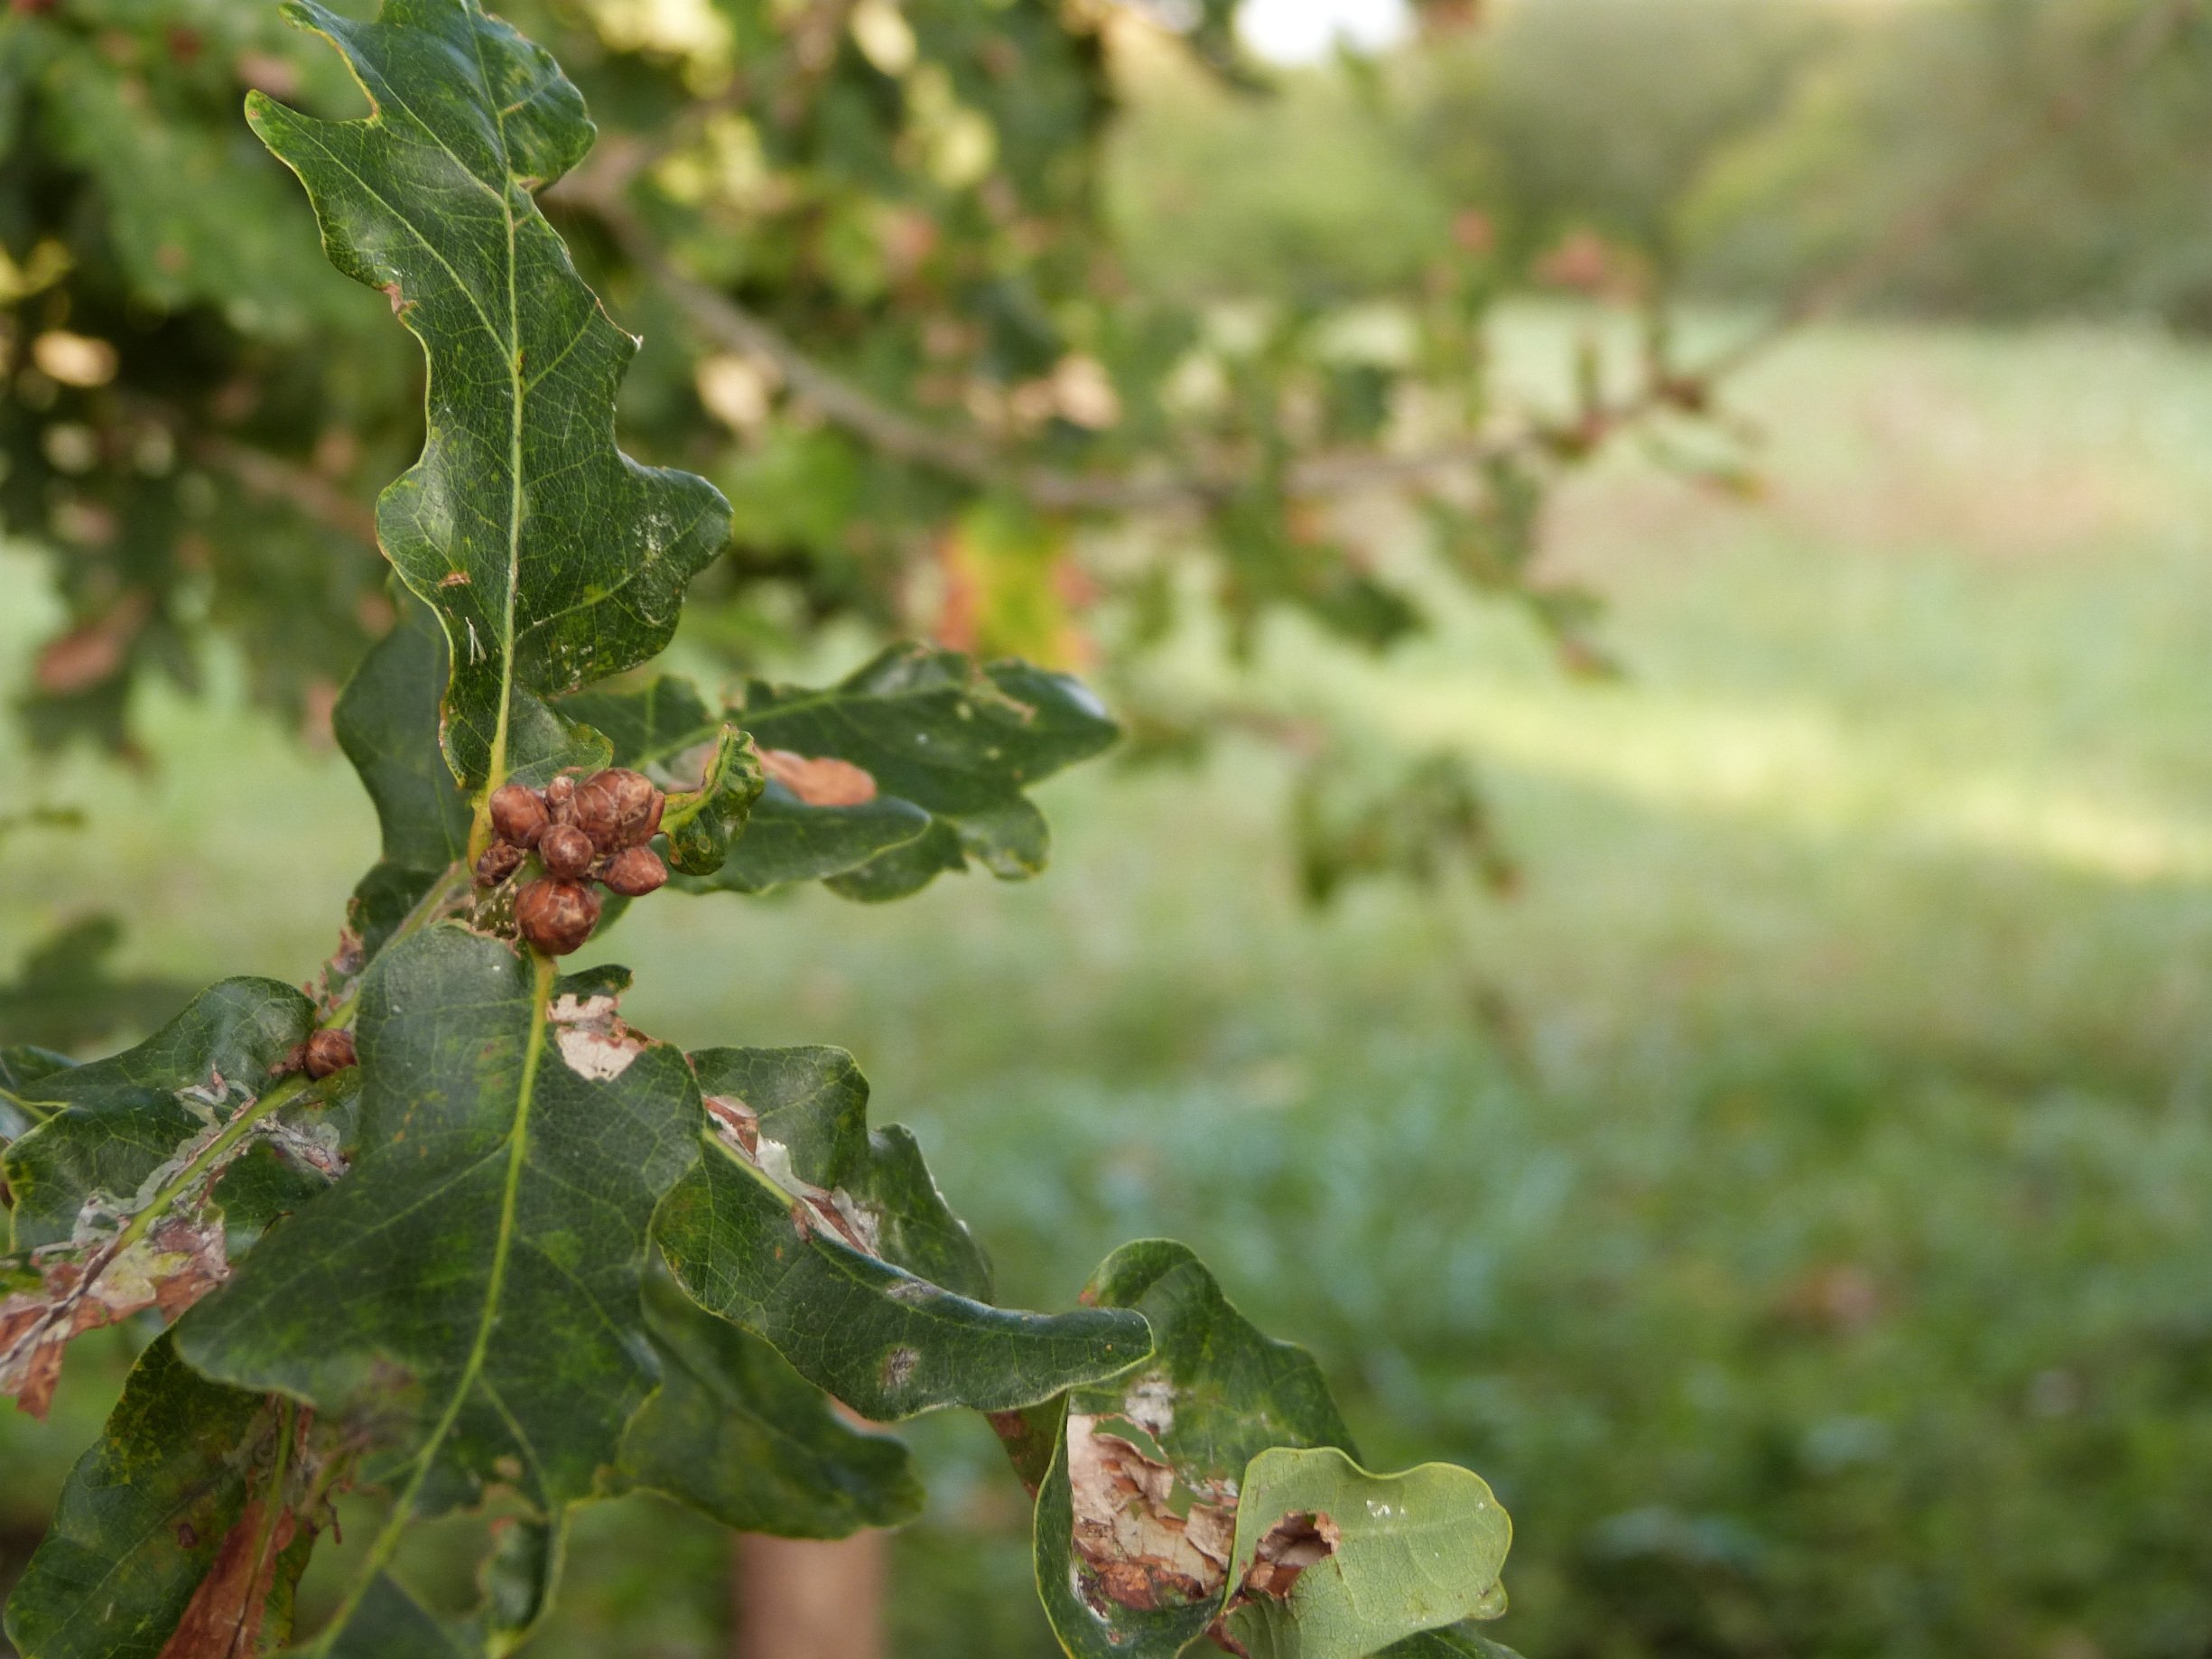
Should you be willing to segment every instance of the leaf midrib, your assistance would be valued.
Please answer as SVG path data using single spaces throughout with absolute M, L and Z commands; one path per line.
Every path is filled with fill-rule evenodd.
M 488 1357 L 515 1238 L 516 1218 L 538 1068 L 544 1049 L 549 1002 L 554 972 L 551 960 L 533 953 L 532 1015 L 519 1085 L 516 1112 L 509 1134 L 508 1162 L 502 1191 L 499 1220 L 482 1309 L 471 1348 L 441 1416 L 419 1450 L 404 1487 L 395 1497 L 391 1512 L 371 1545 L 360 1571 L 310 1652 L 323 1656 L 356 1615 L 369 1589 L 391 1558 L 412 1517 L 414 1502 L 469 1394 L 479 1381 Z
M 505 131 L 508 109 L 497 109 L 493 116 L 499 133 L 502 166 L 508 178 L 498 192 L 507 230 L 507 332 L 506 367 L 511 390 L 508 555 L 502 630 L 499 706 L 485 788 L 485 799 L 505 781 L 515 666 L 516 630 L 523 502 L 523 412 L 527 386 L 522 372 L 516 243 L 516 221 L 512 196 L 512 172 Z M 490 101 L 490 79 L 482 60 L 482 33 L 472 33 L 472 46 L 488 105 Z

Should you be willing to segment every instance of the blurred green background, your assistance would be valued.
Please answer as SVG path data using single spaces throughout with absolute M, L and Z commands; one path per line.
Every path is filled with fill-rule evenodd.
M 1489 1476 L 1518 1523 L 1505 1638 L 1529 1655 L 2201 1656 L 2212 1637 L 2212 351 L 2191 335 L 2212 288 L 2202 64 L 2192 100 L 2169 81 L 2065 158 L 1890 287 L 1881 313 L 1819 327 L 1734 387 L 1730 405 L 1761 435 L 1757 491 L 1701 489 L 1625 451 L 1563 489 L 1547 527 L 1547 562 L 1603 592 L 1620 683 L 1569 681 L 1525 625 L 1436 591 L 1437 632 L 1377 661 L 1278 626 L 1238 693 L 1478 761 L 1523 876 L 1517 891 L 1365 884 L 1318 912 L 1299 899 L 1278 751 L 1232 741 L 1191 769 L 1093 766 L 1047 788 L 1055 862 L 1033 884 L 949 880 L 898 908 L 860 909 L 822 893 L 640 907 L 593 955 L 653 965 L 626 1011 L 678 1041 L 842 1043 L 877 1081 L 876 1112 L 916 1126 L 950 1198 L 996 1255 L 1007 1300 L 1062 1306 L 1113 1243 L 1156 1233 L 1189 1240 L 1255 1319 L 1315 1348 L 1378 1464 L 1448 1456 Z M 1163 80 L 1135 88 L 1116 182 L 1137 259 L 1196 294 L 1297 282 L 1346 299 L 1389 293 L 1458 168 L 1494 192 L 1498 233 L 1537 251 L 1580 226 L 1637 247 L 1693 296 L 1692 337 L 1726 340 L 1808 263 L 1972 140 L 1973 107 L 2063 59 L 2066 28 L 2096 6 L 1526 0 L 1457 59 L 1307 72 L 1259 106 Z M 217 656 L 204 699 L 144 687 L 152 764 L 37 760 L 0 727 L 3 976 L 61 921 L 111 913 L 148 1008 L 219 973 L 311 974 L 375 837 L 348 768 L 246 706 L 241 666 Z M 1040 1659 L 1053 1649 L 1029 1591 L 1026 1512 L 980 1421 L 915 1425 L 933 1509 L 897 1541 L 894 1653 L 920 1659 Z M 533 1653 L 702 1659 L 725 1645 L 724 1542 L 702 1522 L 640 1499 L 586 1515 L 561 1626 Z M 0 1418 L 0 1577 L 23 1558 L 143 1332 L 80 1342 L 51 1422 Z M 1514 304 L 1498 345 L 1510 371 L 1540 383 L 1604 317 L 1554 298 Z M 0 681 L 15 685 L 59 614 L 34 559 L 0 553 Z M 1215 642 L 1189 638 L 1173 668 L 1194 694 L 1229 684 Z M 0 1002 L 19 1021 L 67 972 L 50 964 Z M 860 637 L 823 640 L 811 671 L 859 660 Z M 1831 189 L 1793 194 L 1793 170 L 1819 163 Z M 81 825 L 14 819 L 33 808 L 78 808 Z

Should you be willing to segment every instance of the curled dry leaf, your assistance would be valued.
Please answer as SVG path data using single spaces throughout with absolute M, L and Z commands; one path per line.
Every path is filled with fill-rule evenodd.
M 867 770 L 848 761 L 830 757 L 811 758 L 784 750 L 763 748 L 757 750 L 767 778 L 780 784 L 807 806 L 821 807 L 850 806 L 872 802 L 878 793 L 876 779 Z
M 1176 1508 L 1177 1478 L 1174 1468 L 1101 1425 L 1113 1421 L 1072 1412 L 1065 1425 L 1068 1470 L 1073 1499 L 1074 1546 L 1094 1574 L 1098 1592 L 1126 1608 L 1146 1610 L 1217 1598 L 1226 1580 L 1233 1547 L 1236 1495 L 1232 1486 L 1190 1496 L 1183 1514 Z

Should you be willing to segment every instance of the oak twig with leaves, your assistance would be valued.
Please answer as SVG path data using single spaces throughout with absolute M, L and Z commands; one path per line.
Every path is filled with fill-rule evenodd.
M 1287 1659 L 1489 1653 L 1468 1622 L 1497 1613 L 1509 1524 L 1481 1479 L 1450 1465 L 1368 1474 L 1311 1358 L 1254 1330 L 1182 1246 L 1143 1242 L 1112 1254 L 1070 1312 L 996 1308 L 985 1258 L 938 1192 L 910 1135 L 867 1123 L 867 1084 L 835 1049 L 679 1050 L 630 1029 L 617 1011 L 626 971 L 557 965 L 609 909 L 556 936 L 531 925 L 530 890 L 598 878 L 648 903 L 818 880 L 857 899 L 893 899 L 973 861 L 1006 878 L 1041 868 L 1048 836 L 1026 787 L 1111 742 L 1116 728 L 1074 681 L 1019 664 L 897 648 L 825 690 L 757 685 L 723 709 L 678 680 L 620 680 L 669 641 L 687 582 L 720 544 L 729 508 L 702 479 L 637 466 L 615 447 L 614 395 L 634 342 L 609 321 L 534 200 L 592 142 L 581 99 L 551 57 L 468 0 L 390 0 L 372 24 L 299 3 L 289 14 L 336 44 L 373 103 L 367 120 L 320 121 L 256 95 L 251 124 L 306 184 L 334 263 L 386 293 L 428 359 L 427 443 L 376 510 L 402 618 L 347 688 L 334 724 L 380 816 L 384 855 L 355 893 L 341 948 L 311 993 L 254 978 L 219 983 L 137 1049 L 82 1066 L 33 1049 L 0 1053 L 0 1123 L 13 1250 L 0 1273 L 0 1387 L 42 1410 L 73 1335 L 153 1310 L 163 1320 L 7 1607 L 6 1631 L 25 1659 L 199 1659 L 278 1652 L 375 1659 L 511 1652 L 553 1606 L 569 1515 L 581 1503 L 650 1489 L 740 1530 L 824 1538 L 911 1518 L 921 1498 L 900 1443 L 839 1418 L 833 1401 L 878 1423 L 950 1406 L 987 1412 L 1035 1499 L 1039 1591 L 1068 1653 L 1163 1659 L 1197 1644 Z M 484 1565 L 482 1606 L 463 1618 L 433 1615 L 390 1570 L 407 1530 L 497 1490 L 524 1513 Z M 294 1589 L 344 1490 L 386 1494 L 381 1525 L 345 1543 L 345 1590 L 318 1630 L 293 1630 Z M 674 883 L 616 879 L 648 840 Z

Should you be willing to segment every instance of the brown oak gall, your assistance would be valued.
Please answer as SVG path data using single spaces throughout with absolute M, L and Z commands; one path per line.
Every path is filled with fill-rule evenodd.
M 310 1037 L 305 1047 L 304 1067 L 310 1078 L 320 1080 L 358 1064 L 355 1039 L 349 1030 L 318 1030 Z
M 627 898 L 638 898 L 657 890 L 668 881 L 668 871 L 661 857 L 649 846 L 639 845 L 630 847 L 614 855 L 599 878 L 610 890 Z
M 533 946 L 550 956 L 572 953 L 589 939 L 600 913 L 600 899 L 589 883 L 581 881 L 547 877 L 533 881 L 523 887 L 516 900 L 516 916 L 520 931 Z
M 474 872 L 477 884 L 483 887 L 495 887 L 508 879 L 520 866 L 527 855 L 523 846 L 500 839 L 488 846 L 478 860 Z
M 500 839 L 521 848 L 534 847 L 550 819 L 545 800 L 535 791 L 523 785 L 508 783 L 497 789 L 490 797 L 489 813 L 493 829 Z
M 602 853 L 612 853 L 644 843 L 657 831 L 665 802 L 661 792 L 642 774 L 627 768 L 610 768 L 597 773 L 577 787 L 573 804 L 574 820 Z
M 547 873 L 557 878 L 572 879 L 582 877 L 597 855 L 591 838 L 580 826 L 571 824 L 554 824 L 548 826 L 539 840 L 537 850 Z

